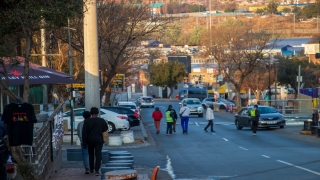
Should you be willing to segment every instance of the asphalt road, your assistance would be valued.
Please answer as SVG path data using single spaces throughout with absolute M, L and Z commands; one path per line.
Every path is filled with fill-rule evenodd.
M 179 121 L 177 127 L 177 132 L 172 136 L 166 136 L 166 123 L 164 118 L 161 122 L 161 130 L 160 134 L 156 134 L 151 115 L 153 108 L 142 108 L 142 116 L 150 136 L 148 140 L 151 146 L 129 150 L 135 158 L 135 165 L 141 165 L 150 167 L 154 167 L 160 165 L 161 169 L 166 170 L 173 179 L 185 180 L 190 179 L 237 179 L 241 180 L 256 179 L 262 180 L 281 179 L 299 180 L 304 179 L 312 180 L 320 179 L 320 145 L 287 136 L 281 134 L 282 129 L 258 130 L 257 136 L 253 136 L 250 129 L 236 130 L 232 116 L 227 116 L 223 117 L 223 113 L 217 113 L 214 120 L 215 124 L 215 133 L 206 133 L 203 129 L 207 123 L 204 117 L 191 116 L 189 123 L 189 127 L 188 134 L 182 134 L 181 127 Z M 156 100 L 156 105 L 164 113 L 170 103 L 178 112 L 179 108 L 178 101 Z

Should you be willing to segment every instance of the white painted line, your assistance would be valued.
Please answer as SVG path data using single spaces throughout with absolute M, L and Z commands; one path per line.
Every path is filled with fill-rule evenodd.
M 169 156 L 167 155 L 166 157 L 167 161 L 166 165 L 166 169 L 169 175 L 174 179 L 175 179 L 175 176 L 173 168 L 171 164 L 171 160 Z
M 213 133 L 211 134 L 215 135 L 217 134 Z
M 320 173 L 318 172 L 313 171 L 299 166 L 294 165 L 290 163 L 279 160 L 277 160 L 278 162 L 289 165 L 290 166 L 296 167 L 296 168 L 307 171 L 309 172 L 320 176 Z
M 225 138 L 221 138 L 224 139 L 225 141 L 229 141 Z
M 271 158 L 269 156 L 263 155 L 262 156 L 266 158 Z
M 248 149 L 241 147 L 238 148 L 245 150 L 249 150 Z
M 199 126 L 198 122 L 195 122 L 196 125 Z

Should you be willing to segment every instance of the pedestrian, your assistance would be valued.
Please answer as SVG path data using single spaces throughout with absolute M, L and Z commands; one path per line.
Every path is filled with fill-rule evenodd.
M 259 121 L 260 113 L 258 109 L 258 105 L 256 104 L 250 111 L 251 121 L 252 125 L 253 135 L 256 136 L 256 129 L 257 131 Z
M 3 180 L 7 180 L 7 175 L 6 164 L 9 157 L 9 152 L 6 144 L 4 139 L 5 137 L 8 133 L 7 126 L 2 119 L 0 122 L 0 179 Z
M 178 118 L 177 114 L 175 110 L 175 109 L 172 108 L 172 105 L 169 105 L 170 111 L 171 109 L 171 114 L 170 115 L 173 119 L 172 129 L 175 134 L 176 131 L 176 122 Z
M 188 124 L 190 112 L 190 108 L 186 106 L 188 105 L 184 102 L 183 104 L 183 108 L 182 106 L 179 112 L 181 119 L 181 124 L 183 132 L 183 133 L 188 134 Z
M 89 111 L 85 111 L 84 110 L 83 115 L 84 120 L 80 122 L 77 126 L 77 133 L 81 143 L 82 155 L 84 165 L 85 169 L 85 174 L 89 174 L 90 173 L 89 170 L 88 153 L 88 148 L 86 147 L 84 147 L 83 142 L 82 136 L 84 121 L 87 119 L 91 117 L 91 115 Z
M 100 172 L 99 172 L 101 165 L 102 157 L 101 153 L 104 142 L 103 133 L 104 133 L 108 130 L 108 126 L 105 120 L 101 118 L 98 117 L 99 111 L 100 110 L 96 107 L 92 107 L 90 111 L 91 117 L 91 118 L 86 119 L 84 122 L 82 135 L 83 143 L 84 148 L 88 148 L 89 160 L 90 173 L 94 173 L 95 170 L 95 176 L 100 176 Z
M 171 109 L 169 104 L 167 111 L 166 109 L 166 119 L 167 125 L 166 134 L 167 136 L 171 136 L 172 134 L 172 129 L 173 119 L 171 115 Z
M 156 128 L 156 134 L 159 134 L 160 132 L 160 122 L 163 116 L 161 111 L 160 111 L 158 107 L 156 107 L 152 114 L 152 118 L 154 119 L 154 123 Z
M 214 117 L 214 108 L 212 104 L 210 104 L 208 109 L 207 107 L 206 110 L 206 120 L 208 120 L 208 124 L 207 125 L 204 129 L 205 132 L 207 132 L 207 129 L 210 125 L 211 132 L 215 132 L 213 129 L 213 125 L 214 125 L 213 121 Z

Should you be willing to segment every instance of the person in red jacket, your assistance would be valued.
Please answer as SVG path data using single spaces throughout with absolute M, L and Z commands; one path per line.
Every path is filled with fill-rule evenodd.
M 154 119 L 154 123 L 156 128 L 156 134 L 159 134 L 160 130 L 160 122 L 163 116 L 161 111 L 160 111 L 158 107 L 156 107 L 154 112 L 152 114 L 152 118 Z

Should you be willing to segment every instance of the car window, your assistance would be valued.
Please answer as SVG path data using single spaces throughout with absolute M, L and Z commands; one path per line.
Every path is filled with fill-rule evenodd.
M 144 101 L 148 102 L 152 101 L 152 98 L 143 98 Z
M 66 112 L 64 116 L 65 117 L 70 117 L 71 112 Z
M 104 108 L 107 110 L 118 113 L 118 109 L 114 108 Z
M 243 108 L 239 113 L 239 114 L 243 115 L 247 113 L 247 108 Z
M 120 110 L 120 114 L 134 114 L 134 112 L 133 111 L 129 109 L 121 108 Z
M 85 109 L 81 109 L 79 110 L 74 110 L 74 116 L 83 116 L 83 111 L 84 113 Z
M 213 98 L 208 98 L 204 101 L 209 102 L 213 102 Z
M 201 104 L 200 100 L 189 100 L 188 99 L 187 104 Z
M 107 114 L 102 111 L 100 111 L 100 115 L 102 115 Z
M 273 108 L 269 107 L 258 107 L 258 109 L 260 113 L 261 114 L 276 113 L 278 112 Z
M 117 106 L 124 107 L 131 109 L 136 109 L 136 106 L 134 105 L 119 105 Z

